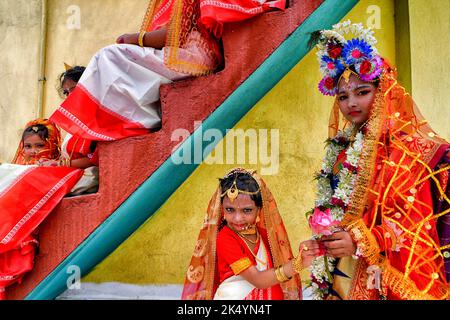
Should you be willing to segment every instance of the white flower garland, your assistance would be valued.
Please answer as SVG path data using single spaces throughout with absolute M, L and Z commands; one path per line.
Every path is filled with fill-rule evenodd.
M 360 39 L 365 40 L 368 44 L 372 46 L 374 54 L 379 54 L 374 46 L 378 42 L 374 36 L 374 31 L 369 28 L 365 29 L 362 23 L 352 24 L 349 19 L 343 22 L 333 25 L 333 31 L 339 34 L 343 37 L 343 35 L 347 34 L 351 34 L 356 37 Z
M 337 160 L 338 156 L 346 147 L 341 141 L 348 142 L 353 128 L 348 129 L 350 130 L 344 132 L 340 131 L 328 144 L 325 156 L 322 165 L 322 169 L 317 178 L 318 184 L 317 199 L 315 203 L 316 206 L 324 206 L 330 208 L 334 220 L 341 221 L 351 200 L 351 198 L 357 176 L 357 169 L 359 160 L 361 156 L 364 141 L 364 137 L 361 132 L 357 132 L 354 143 L 349 146 L 345 152 L 347 157 L 342 167 L 337 175 L 338 183 L 334 191 L 331 186 L 331 179 L 333 172 L 333 167 Z M 332 284 L 332 279 L 328 275 L 334 270 L 337 260 L 331 257 L 320 256 L 315 259 L 310 267 L 311 276 L 312 298 L 315 300 L 323 300 L 328 293 L 328 289 Z M 331 199 L 343 202 L 340 205 L 334 204 Z

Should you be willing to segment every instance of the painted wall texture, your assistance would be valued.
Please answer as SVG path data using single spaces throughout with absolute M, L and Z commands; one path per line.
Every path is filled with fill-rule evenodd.
M 11 161 L 19 141 L 22 127 L 30 119 L 35 118 L 35 110 L 38 94 L 38 70 L 39 64 L 35 62 L 39 54 L 39 38 L 40 32 L 41 6 L 39 0 L 2 0 L 0 4 L 0 79 L 1 83 L 0 90 L 0 120 L 1 126 L 0 151 L 0 162 Z
M 426 119 L 428 120 L 435 131 L 446 139 L 450 141 L 450 128 L 449 124 L 450 120 L 450 68 L 449 64 L 450 48 L 450 1 L 446 0 L 425 1 L 419 0 L 409 0 L 410 6 L 409 10 L 410 14 L 411 44 L 411 71 L 413 97 Z
M 263 176 L 276 200 L 287 229 L 293 250 L 297 250 L 299 242 L 310 236 L 304 213 L 310 209 L 314 202 L 315 186 L 313 175 L 320 167 L 327 130 L 328 118 L 333 99 L 322 96 L 316 88 L 321 78 L 315 52 L 310 53 L 287 75 L 236 125 L 234 129 L 241 129 L 248 133 L 260 133 L 264 129 L 268 130 L 267 138 L 270 142 L 273 134 L 279 133 L 279 165 L 277 173 Z M 219 177 L 236 165 L 218 164 L 207 164 L 213 160 L 210 156 L 152 217 L 113 253 L 82 280 L 88 282 L 105 282 L 114 281 L 139 284 L 155 284 L 182 283 L 203 221 L 210 198 L 217 187 Z M 378 50 L 395 64 L 395 39 L 393 1 L 386 0 L 377 2 L 377 7 L 370 7 L 373 1 L 362 1 L 347 15 L 352 21 L 377 24 L 376 36 L 379 40 Z M 237 164 L 263 172 L 276 164 L 274 159 L 264 166 L 260 161 L 255 165 Z M 223 162 L 226 162 L 226 145 L 219 143 L 212 155 L 217 161 L 219 153 L 223 152 Z M 269 155 L 277 150 L 270 145 L 266 148 Z M 379 19 L 372 20 L 372 14 L 376 11 L 380 14 Z

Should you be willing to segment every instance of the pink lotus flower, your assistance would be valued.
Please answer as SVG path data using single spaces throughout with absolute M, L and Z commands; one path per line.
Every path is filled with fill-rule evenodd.
M 339 222 L 334 220 L 331 214 L 331 210 L 328 208 L 323 211 L 318 207 L 316 207 L 313 212 L 313 213 L 309 218 L 309 223 L 312 230 L 314 234 L 319 235 L 332 235 L 332 227 L 339 225 Z

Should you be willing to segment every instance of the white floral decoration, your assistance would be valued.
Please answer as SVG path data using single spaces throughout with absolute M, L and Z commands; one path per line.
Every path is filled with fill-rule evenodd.
M 344 40 L 344 44 L 346 40 L 345 41 L 344 35 L 350 35 L 359 39 L 364 40 L 370 45 L 372 46 L 373 52 L 374 55 L 379 54 L 377 50 L 374 45 L 378 43 L 374 35 L 374 31 L 369 28 L 365 28 L 362 23 L 352 24 L 349 19 L 343 22 L 333 25 L 333 31 L 341 35 Z
M 320 41 L 317 45 L 318 50 L 317 55 L 320 64 L 323 56 L 328 56 L 326 45 L 327 45 L 328 40 L 333 39 L 337 40 L 343 46 L 347 41 L 344 35 L 349 35 L 365 41 L 372 47 L 372 55 L 378 55 L 378 51 L 374 45 L 378 43 L 374 35 L 374 31 L 369 28 L 364 28 L 363 23 L 352 24 L 349 19 L 345 21 L 334 25 L 332 30 L 322 30 L 321 35 L 324 40 Z M 328 70 L 321 70 L 322 74 L 326 75 Z
M 357 132 L 354 143 L 347 147 L 346 153 L 347 158 L 344 162 L 344 166 L 337 175 L 338 183 L 337 187 L 334 191 L 331 187 L 331 182 L 329 178 L 333 171 L 333 167 L 337 160 L 338 155 L 346 148 L 344 146 L 333 143 L 328 144 L 322 164 L 322 170 L 318 175 L 318 189 L 315 204 L 317 206 L 326 206 L 331 208 L 331 213 L 334 220 L 341 222 L 346 212 L 342 207 L 332 204 L 332 198 L 339 199 L 344 203 L 346 207 L 349 205 L 353 191 L 357 176 L 356 170 L 349 170 L 346 165 L 350 165 L 357 169 L 362 152 L 364 141 L 364 136 L 361 132 Z M 312 293 L 313 300 L 323 300 L 328 293 L 328 289 L 332 284 L 332 279 L 327 275 L 332 272 L 336 266 L 337 260 L 331 257 L 320 256 L 315 259 L 310 267 L 311 279 L 310 285 Z M 348 141 L 353 128 L 349 128 L 346 132 L 340 131 L 333 140 L 339 140 L 343 138 Z M 324 265 L 328 264 L 328 270 Z

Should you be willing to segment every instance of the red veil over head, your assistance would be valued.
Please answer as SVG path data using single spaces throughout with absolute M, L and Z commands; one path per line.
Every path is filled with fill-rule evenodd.
M 61 137 L 59 128 L 51 121 L 47 119 L 38 118 L 27 123 L 25 127 L 24 131 L 30 128 L 32 128 L 38 125 L 46 126 L 48 132 L 48 136 L 44 139 L 46 144 L 44 149 L 39 152 L 36 156 L 31 159 L 27 161 L 24 155 L 24 142 L 22 138 L 20 142 L 14 158 L 13 159 L 12 163 L 17 164 L 34 164 L 40 159 L 45 159 L 52 160 L 60 158 L 61 144 Z
M 441 217 L 449 214 L 449 199 L 445 192 L 448 180 L 441 179 L 441 174 L 445 174 L 450 167 L 437 168 L 438 163 L 449 149 L 450 145 L 433 130 L 421 114 L 411 97 L 397 81 L 395 71 L 387 62 L 383 60 L 383 70 L 365 134 L 362 154 L 358 165 L 359 169 L 350 204 L 342 224 L 350 233 L 361 249 L 364 258 L 351 262 L 347 259 L 341 259 L 340 264 L 354 265 L 352 279 L 336 281 L 334 288 L 344 297 L 351 299 L 364 299 L 373 298 L 373 291 L 367 290 L 367 267 L 372 266 L 380 270 L 383 287 L 380 292 L 402 299 L 447 299 L 449 292 L 444 269 L 443 251 L 449 247 L 440 244 L 436 228 L 437 220 Z M 339 126 L 339 108 L 337 98 L 330 119 L 330 136 L 334 136 Z M 431 191 L 432 184 L 438 192 L 434 196 L 447 204 L 446 210 L 436 211 Z

